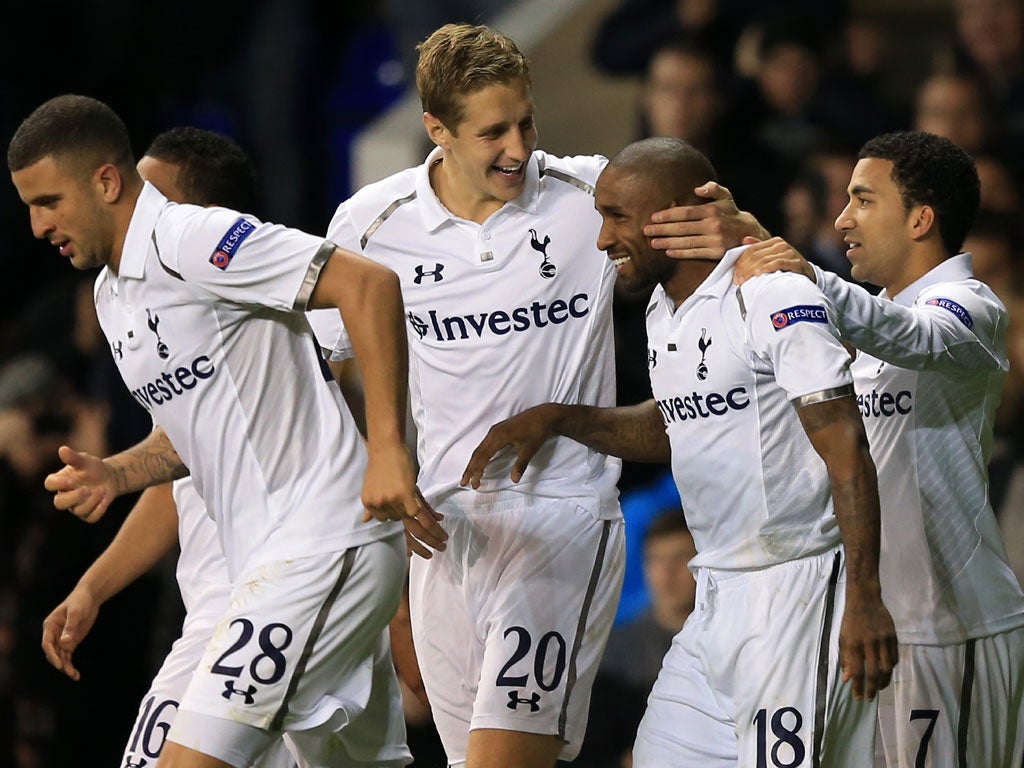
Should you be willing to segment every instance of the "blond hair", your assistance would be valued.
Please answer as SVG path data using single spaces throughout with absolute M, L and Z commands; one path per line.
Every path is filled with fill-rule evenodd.
M 464 117 L 462 98 L 491 84 L 507 84 L 519 79 L 530 85 L 529 62 L 510 38 L 485 26 L 475 26 L 467 24 L 447 24 L 438 29 L 417 46 L 419 57 L 416 74 L 416 81 L 423 109 L 436 117 L 453 133 Z

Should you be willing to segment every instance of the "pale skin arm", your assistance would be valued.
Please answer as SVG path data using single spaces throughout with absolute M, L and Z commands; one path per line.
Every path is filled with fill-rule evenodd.
M 839 650 L 844 682 L 852 681 L 852 692 L 856 700 L 873 699 L 877 692 L 888 685 L 898 657 L 896 633 L 893 621 L 882 601 L 878 569 L 880 534 L 880 514 L 876 475 L 861 417 L 853 397 L 847 396 L 797 409 L 800 420 L 813 446 L 825 463 L 831 480 L 835 514 L 842 536 L 846 557 L 846 601 L 840 633 Z
M 91 630 L 101 606 L 151 568 L 174 548 L 177 542 L 177 515 L 170 484 L 162 484 L 145 490 L 111 543 L 83 575 L 73 590 L 43 621 L 42 648 L 48 661 L 56 668 L 74 680 L 80 679 L 80 673 L 73 664 L 73 653 Z
M 403 520 L 421 513 L 422 498 L 416 490 L 413 463 L 404 441 L 408 367 L 408 357 L 403 305 L 398 278 L 392 271 L 361 256 L 337 248 L 322 269 L 308 305 L 309 309 L 335 307 L 340 310 L 364 381 L 368 461 L 362 496 L 367 518 Z
M 605 408 L 581 405 L 566 405 L 551 403 L 536 406 L 493 426 L 473 453 L 460 482 L 462 486 L 479 487 L 486 466 L 500 450 L 510 446 L 518 452 L 511 474 L 512 482 L 519 482 L 531 460 L 546 440 L 557 435 L 569 437 L 599 452 L 636 462 L 666 462 L 670 460 L 670 445 L 657 405 L 653 399 L 637 405 Z
M 118 496 L 184 477 L 189 474 L 163 429 L 157 426 L 146 438 L 127 450 L 105 459 L 76 451 L 67 446 L 61 446 L 57 453 L 65 465 L 61 470 L 46 477 L 44 484 L 46 489 L 55 493 L 54 504 L 57 509 L 66 510 L 87 522 L 94 523 L 101 519 L 112 501 Z
M 715 182 L 708 182 L 694 190 L 696 195 L 710 202 L 698 205 L 678 206 L 654 213 L 651 218 L 652 223 L 644 226 L 644 235 L 652 239 L 650 244 L 653 248 L 665 250 L 667 255 L 674 258 L 720 259 L 728 249 L 740 245 L 745 236 L 760 240 L 767 239 L 770 235 L 751 213 L 738 210 L 729 189 Z

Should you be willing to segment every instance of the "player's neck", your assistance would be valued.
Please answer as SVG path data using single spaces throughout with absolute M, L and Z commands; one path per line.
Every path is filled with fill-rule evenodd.
M 484 222 L 505 204 L 501 199 L 479 195 L 468 185 L 459 185 L 452 180 L 449 169 L 440 158 L 431 165 L 429 174 L 431 186 L 438 199 L 447 210 L 457 217 L 480 224 Z
M 662 283 L 664 290 L 677 307 L 685 301 L 715 269 L 718 261 L 698 259 L 691 259 L 679 262 L 671 276 Z
M 919 247 L 908 254 L 904 268 L 894 275 L 883 287 L 889 297 L 895 296 L 928 273 L 950 257 L 941 247 Z
M 114 214 L 114 230 L 110 254 L 107 265 L 114 274 L 119 274 L 119 269 L 125 242 L 129 226 L 136 207 L 141 190 L 141 185 L 131 186 L 127 188 Z

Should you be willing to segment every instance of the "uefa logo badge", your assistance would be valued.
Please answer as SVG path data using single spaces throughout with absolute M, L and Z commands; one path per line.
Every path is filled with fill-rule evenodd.
M 215 266 L 221 269 L 225 269 L 228 265 L 230 261 L 230 256 L 222 250 L 217 250 L 211 258 L 211 263 Z
M 771 322 L 776 329 L 781 329 L 788 325 L 789 321 L 787 314 L 784 312 L 776 312 L 771 317 Z

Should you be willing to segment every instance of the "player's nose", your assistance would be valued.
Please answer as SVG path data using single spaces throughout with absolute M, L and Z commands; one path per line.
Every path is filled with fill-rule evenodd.
M 54 225 L 44 209 L 37 207 L 30 207 L 30 224 L 34 236 L 39 239 L 45 239 L 49 233 L 55 229 Z

